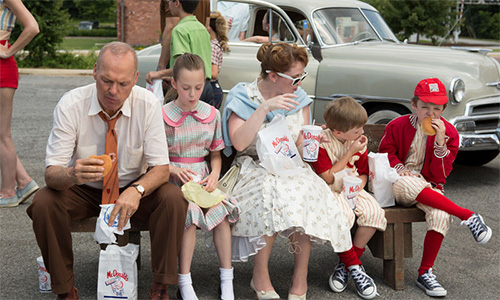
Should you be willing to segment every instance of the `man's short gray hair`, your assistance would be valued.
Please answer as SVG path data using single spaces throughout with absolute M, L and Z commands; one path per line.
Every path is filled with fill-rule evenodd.
M 102 59 L 102 55 L 107 51 L 111 51 L 111 53 L 115 56 L 123 56 L 129 53 L 132 53 L 134 58 L 135 66 L 135 70 L 137 70 L 138 65 L 138 61 L 136 52 L 135 51 L 129 44 L 121 42 L 116 41 L 107 44 L 102 48 L 98 56 L 96 63 L 96 68 L 98 69 L 101 61 Z

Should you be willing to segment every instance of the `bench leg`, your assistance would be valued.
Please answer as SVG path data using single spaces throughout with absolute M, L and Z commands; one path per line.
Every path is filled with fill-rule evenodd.
M 384 269 L 384 281 L 390 286 L 396 290 L 404 290 L 404 258 L 405 238 L 404 234 L 405 232 L 403 223 L 393 223 L 394 237 L 393 247 L 394 259 L 384 259 L 383 267 Z

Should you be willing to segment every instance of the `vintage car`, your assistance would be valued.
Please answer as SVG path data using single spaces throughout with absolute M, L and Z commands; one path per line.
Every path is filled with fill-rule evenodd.
M 310 74 L 301 85 L 314 100 L 312 111 L 317 124 L 323 122 L 323 112 L 325 104 L 333 99 L 348 95 L 360 102 L 368 112 L 370 123 L 386 123 L 394 118 L 411 112 L 410 98 L 417 83 L 423 78 L 438 77 L 448 89 L 449 103 L 443 115 L 449 121 L 457 127 L 461 137 L 458 161 L 465 164 L 480 165 L 493 160 L 500 151 L 500 64 L 487 54 L 490 49 L 435 47 L 402 43 L 397 39 L 376 9 L 364 2 L 351 0 L 315 0 L 301 1 L 279 0 L 237 0 L 227 2 L 241 2 L 249 5 L 250 16 L 246 36 L 267 35 L 275 42 L 295 43 L 306 48 L 311 56 L 306 70 Z M 261 69 L 255 55 L 261 44 L 250 42 L 230 41 L 231 52 L 225 54 L 219 80 L 226 94 L 237 82 L 252 82 L 258 75 Z M 156 68 L 162 46 L 154 45 L 139 52 L 139 84 L 144 86 L 146 73 Z M 262 19 L 266 11 L 273 12 L 267 14 L 278 27 L 276 32 L 267 33 L 262 27 Z

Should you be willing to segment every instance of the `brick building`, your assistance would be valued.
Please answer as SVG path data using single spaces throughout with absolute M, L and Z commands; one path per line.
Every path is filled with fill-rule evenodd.
M 160 0 L 117 0 L 117 40 L 122 41 L 134 46 L 143 45 L 145 46 L 154 44 L 159 42 L 160 34 L 160 15 L 159 10 L 160 4 Z

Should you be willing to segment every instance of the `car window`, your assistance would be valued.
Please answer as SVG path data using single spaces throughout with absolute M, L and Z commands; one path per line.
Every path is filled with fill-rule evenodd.
M 308 39 L 313 43 L 317 43 L 317 39 L 314 34 L 312 27 L 306 17 L 300 12 L 291 9 L 285 8 L 285 11 L 291 20 L 293 24 L 304 41 L 305 42 L 307 43 Z
M 362 10 L 372 25 L 381 37 L 385 40 L 391 40 L 395 42 L 399 42 L 397 38 L 385 22 L 381 15 L 378 12 L 365 9 Z
M 353 8 L 328 8 L 318 10 L 313 13 L 313 21 L 318 31 L 320 38 L 325 45 L 330 45 L 370 40 L 380 40 L 376 33 L 372 28 L 367 20 L 360 10 Z
M 261 43 L 269 41 L 269 37 L 271 37 L 272 42 L 296 42 L 296 38 L 291 31 L 286 22 L 279 14 L 271 9 L 265 9 L 261 8 L 255 10 L 255 18 L 250 18 L 256 21 L 253 23 L 253 32 L 252 36 L 244 40 L 245 41 L 256 42 Z

